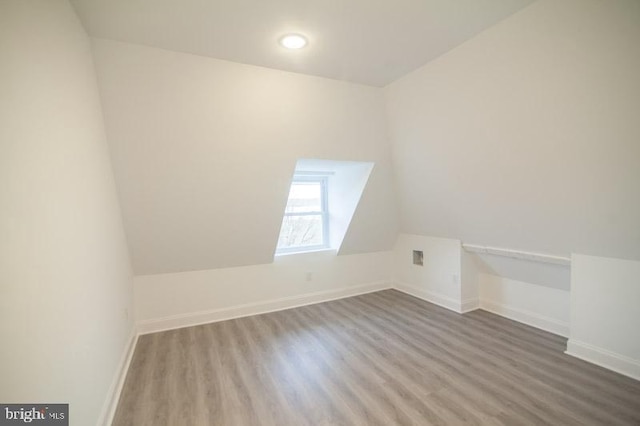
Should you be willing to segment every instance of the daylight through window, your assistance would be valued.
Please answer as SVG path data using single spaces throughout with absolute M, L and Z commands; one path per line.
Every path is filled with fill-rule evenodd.
M 295 175 L 291 185 L 287 204 L 278 241 L 277 253 L 286 253 L 315 250 L 329 247 L 329 228 L 327 194 L 327 176 Z

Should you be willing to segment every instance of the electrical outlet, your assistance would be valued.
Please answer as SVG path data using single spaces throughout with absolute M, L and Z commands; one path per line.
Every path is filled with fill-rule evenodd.
M 307 272 L 306 275 L 306 281 L 309 282 L 313 280 L 313 276 L 312 272 Z
M 459 282 L 459 278 L 458 274 L 454 273 L 453 275 L 452 273 L 452 283 L 454 284 L 458 284 Z

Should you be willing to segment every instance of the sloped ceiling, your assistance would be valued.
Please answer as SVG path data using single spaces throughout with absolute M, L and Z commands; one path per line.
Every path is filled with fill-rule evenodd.
M 442 54 L 533 2 L 529 0 L 327 0 L 319 1 L 289 0 L 71 0 L 91 36 L 144 45 L 232 61 L 377 86 L 384 86 Z M 301 51 L 286 51 L 277 44 L 278 38 L 287 32 L 299 32 L 309 37 L 310 45 Z
M 396 236 L 396 210 L 391 177 L 391 162 L 386 134 L 383 93 L 380 89 L 124 43 L 95 39 L 93 49 L 112 157 L 135 274 L 141 275 L 272 263 L 291 180 L 298 158 L 309 158 L 371 162 L 375 165 L 341 248 L 341 254 L 381 251 L 391 249 Z
M 603 2 L 599 0 L 541 0 L 517 15 L 497 25 L 447 55 L 385 88 L 402 230 L 414 234 L 458 238 L 468 243 L 569 256 L 574 253 L 634 260 L 640 260 L 640 54 L 640 2 L 633 0 Z

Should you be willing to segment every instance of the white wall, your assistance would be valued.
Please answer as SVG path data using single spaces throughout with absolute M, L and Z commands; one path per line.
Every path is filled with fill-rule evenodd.
M 92 425 L 98 421 L 132 329 L 132 319 L 125 316 L 131 309 L 131 271 L 105 136 L 89 41 L 69 4 L 60 0 L 3 0 L 0 4 L 0 157 L 0 339 L 0 402 L 48 402 L 70 403 L 71 425 Z
M 640 262 L 573 254 L 572 259 L 571 309 L 571 324 L 570 337 L 567 348 L 567 353 L 604 366 L 640 380 Z
M 480 301 L 480 308 L 506 317 L 565 337 L 569 335 L 569 307 L 570 291 L 524 282 L 494 275 L 480 273 L 478 285 Z
M 569 296 L 568 285 L 557 288 L 555 281 L 561 273 L 539 273 L 550 268 L 558 268 L 568 275 L 569 267 L 557 265 L 546 265 L 535 262 L 521 260 L 517 262 L 528 264 L 515 269 L 519 271 L 534 271 L 533 275 L 537 279 L 535 283 L 525 282 L 499 275 L 486 263 L 488 258 L 491 265 L 499 264 L 503 258 L 496 260 L 497 256 L 489 256 L 470 253 L 462 249 L 461 242 L 457 240 L 404 234 L 400 234 L 393 251 L 392 280 L 395 287 L 400 290 L 460 313 L 480 308 L 532 326 L 564 336 L 569 335 Z M 414 265 L 412 257 L 413 250 L 423 250 L 424 266 Z
M 462 276 L 463 290 L 467 289 L 468 295 L 475 288 L 475 295 L 479 300 L 478 306 L 483 309 L 514 320 L 563 336 L 569 336 L 569 310 L 570 266 L 546 263 L 527 259 L 518 259 L 492 254 L 463 251 L 463 267 Z M 464 299 L 471 297 L 462 295 Z
M 481 269 L 477 260 L 477 256 L 464 250 L 461 250 L 461 273 L 460 277 L 461 289 L 461 301 L 462 307 L 461 311 L 465 312 L 479 308 L 479 286 Z
M 135 273 L 141 275 L 270 263 L 273 259 L 292 174 L 298 158 L 308 158 L 373 162 L 375 166 L 341 247 L 340 255 L 391 250 L 396 234 L 395 217 L 396 205 L 393 192 L 389 147 L 386 136 L 383 96 L 380 89 L 146 47 L 96 39 L 93 43 L 107 128 Z
M 640 256 L 640 193 L 637 186 L 640 181 L 640 48 L 640 2 L 633 0 L 540 0 L 386 88 L 395 173 L 401 209 L 400 227 L 403 232 L 459 239 L 467 243 L 519 249 L 568 257 L 571 252 L 639 260 Z
M 390 287 L 391 252 L 384 252 L 337 256 L 334 251 L 325 251 L 279 256 L 270 264 L 179 273 L 137 276 L 134 280 L 137 319 L 141 332 L 149 332 L 248 315 L 378 290 Z
M 474 259 L 474 263 L 477 267 L 479 272 L 491 275 L 500 276 L 517 281 L 522 281 L 546 287 L 568 291 L 570 288 L 570 273 L 571 269 L 569 265 L 556 264 L 533 260 L 513 258 L 505 256 L 486 253 L 467 253 Z M 538 253 L 544 255 L 544 253 Z
M 550 268 L 557 268 L 568 274 L 569 268 L 565 266 L 549 265 L 521 260 L 517 262 L 528 264 L 514 269 L 519 272 L 524 271 L 534 272 L 535 283 L 519 281 L 496 273 L 489 265 L 500 265 L 505 259 L 463 251 L 460 240 L 404 234 L 400 234 L 393 251 L 392 280 L 394 286 L 400 290 L 455 311 L 462 313 L 481 308 L 495 313 L 567 337 L 569 328 L 569 288 L 556 288 L 555 280 L 564 274 L 539 273 Z M 423 250 L 424 266 L 414 265 L 412 257 L 413 250 Z
M 463 310 L 460 279 L 461 275 L 461 243 L 457 240 L 406 234 L 400 234 L 394 247 L 393 254 L 393 260 L 392 281 L 398 289 L 460 313 Z M 423 266 L 413 264 L 413 250 L 423 251 Z
M 342 167 L 337 167 L 334 174 L 329 177 L 329 195 L 328 199 L 330 215 L 330 245 L 340 253 L 342 244 L 349 230 L 354 214 L 357 210 L 362 194 L 366 186 L 374 165 L 373 163 L 359 162 L 341 162 Z

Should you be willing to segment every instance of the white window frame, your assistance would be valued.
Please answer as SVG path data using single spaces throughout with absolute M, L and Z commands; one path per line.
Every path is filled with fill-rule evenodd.
M 319 245 L 307 246 L 298 246 L 276 249 L 276 254 L 285 254 L 298 253 L 322 250 L 330 248 L 329 234 L 329 221 L 328 190 L 328 180 L 329 174 L 325 173 L 305 172 L 297 172 L 292 179 L 290 187 L 296 183 L 319 183 L 321 187 L 321 210 L 309 212 L 285 212 L 283 217 L 292 216 L 322 216 L 322 221 L 323 233 L 322 237 L 323 243 Z

